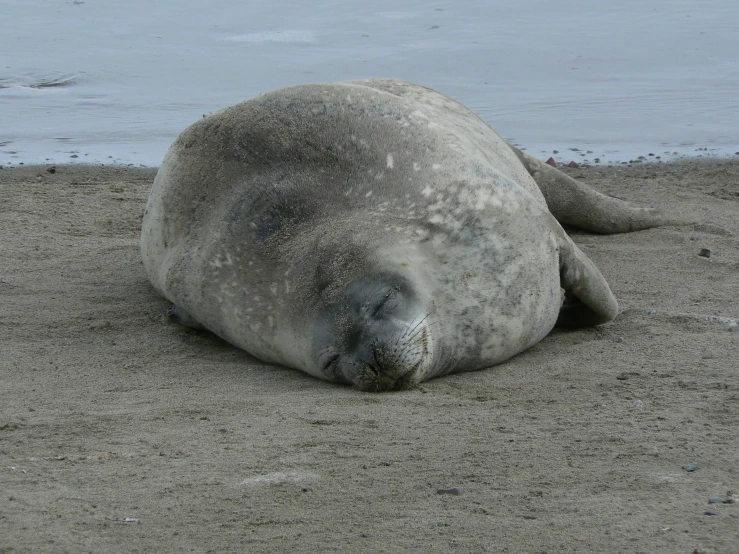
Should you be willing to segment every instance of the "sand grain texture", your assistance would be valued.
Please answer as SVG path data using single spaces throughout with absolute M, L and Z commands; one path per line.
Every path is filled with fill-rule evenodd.
M 692 223 L 608 237 L 574 232 L 573 237 L 607 277 L 624 311 L 615 322 L 595 329 L 554 333 L 534 348 L 493 369 L 436 379 L 411 392 L 366 394 L 262 363 L 209 334 L 189 331 L 165 322 L 166 302 L 148 285 L 138 253 L 138 228 L 154 170 L 59 166 L 53 175 L 41 168 L 2 169 L 0 178 L 0 552 L 682 552 L 733 553 L 739 548 L 739 504 L 707 504 L 739 486 L 739 332 L 730 322 L 739 317 L 739 164 L 735 162 L 685 162 L 677 164 L 568 170 L 609 194 L 661 208 Z M 460 486 L 463 494 L 436 494 Z M 703 247 L 711 250 L 710 259 L 697 255 Z M 681 468 L 692 461 L 699 465 L 693 472 Z

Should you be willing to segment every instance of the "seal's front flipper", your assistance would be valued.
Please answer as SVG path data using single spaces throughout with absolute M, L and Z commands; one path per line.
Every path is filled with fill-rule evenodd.
M 167 316 L 170 322 L 185 326 L 186 327 L 197 330 L 204 330 L 205 328 L 199 323 L 186 311 L 174 305 L 167 309 Z
M 638 206 L 625 201 L 603 194 L 509 144 L 512 149 L 536 183 L 544 196 L 550 211 L 559 222 L 593 232 L 608 234 L 641 230 L 662 225 L 671 222 L 656 209 Z
M 559 326 L 574 328 L 598 325 L 612 320 L 618 315 L 618 304 L 605 279 L 593 263 L 569 238 L 562 230 L 559 247 L 561 288 L 565 289 L 565 299 L 560 311 L 557 322 Z

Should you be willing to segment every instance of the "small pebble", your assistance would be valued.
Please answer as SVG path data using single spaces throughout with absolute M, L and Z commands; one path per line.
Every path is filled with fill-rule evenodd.
M 702 248 L 699 252 L 699 256 L 707 258 L 710 258 L 711 254 L 711 250 L 707 248 Z
M 528 520 L 533 520 L 537 519 L 537 517 L 532 515 L 526 514 L 516 514 L 516 517 Z
M 556 162 L 553 157 L 550 157 L 545 163 L 551 166 L 556 168 L 557 166 Z
M 633 377 L 640 377 L 640 373 L 636 372 L 623 372 L 616 376 L 617 381 L 618 380 L 622 380 L 623 381 L 628 380 Z
M 452 488 L 441 488 L 437 490 L 437 494 L 441 495 L 444 494 L 455 495 L 459 495 L 463 494 L 464 490 L 462 487 L 454 487 Z
M 716 516 L 720 515 L 716 512 L 710 511 L 704 511 L 704 515 L 711 516 Z
M 723 499 L 715 497 L 711 497 L 710 499 L 709 497 L 708 503 L 711 504 L 723 503 L 724 501 Z
M 429 527 L 448 527 L 452 526 L 449 523 L 441 521 L 432 521 L 434 522 L 429 522 Z
M 579 164 L 573 160 L 568 165 L 568 167 L 573 168 L 579 168 Z
M 697 470 L 698 469 L 698 465 L 696 462 L 692 462 L 682 466 L 682 468 L 689 472 L 693 472 Z

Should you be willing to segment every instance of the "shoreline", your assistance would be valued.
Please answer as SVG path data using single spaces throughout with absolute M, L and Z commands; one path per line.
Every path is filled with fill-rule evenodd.
M 712 153 L 708 148 L 698 148 L 695 155 L 672 152 L 663 152 L 659 154 L 652 151 L 644 153 L 626 161 L 620 159 L 605 161 L 596 156 L 592 152 L 577 148 L 568 148 L 543 152 L 535 152 L 531 149 L 522 148 L 522 150 L 544 161 L 551 158 L 555 161 L 558 169 L 567 168 L 572 161 L 582 168 L 604 168 L 629 167 L 637 165 L 666 164 L 672 164 L 688 162 L 739 162 L 739 151 L 732 153 L 728 150 L 723 153 Z M 18 169 L 23 167 L 38 168 L 46 168 L 54 166 L 71 167 L 81 166 L 88 167 L 134 169 L 158 169 L 158 165 L 154 166 L 132 163 L 69 161 L 58 162 L 52 161 L 46 161 L 42 163 L 32 162 L 16 162 L 0 162 L 0 170 L 9 169 Z

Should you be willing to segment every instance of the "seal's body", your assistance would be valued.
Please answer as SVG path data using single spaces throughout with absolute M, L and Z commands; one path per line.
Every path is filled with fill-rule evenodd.
M 203 326 L 262 360 L 295 368 L 321 378 L 374 390 L 403 389 L 440 374 L 484 368 L 500 362 L 540 341 L 557 322 L 572 326 L 599 324 L 617 316 L 617 304 L 603 277 L 562 230 L 552 213 L 565 222 L 604 232 L 642 228 L 659 222 L 653 212 L 601 195 L 506 144 L 490 127 L 461 104 L 431 89 L 393 79 L 296 86 L 255 97 L 198 121 L 182 133 L 169 150 L 154 182 L 142 226 L 141 251 L 148 276 L 157 289 L 175 305 L 176 318 L 186 325 Z

